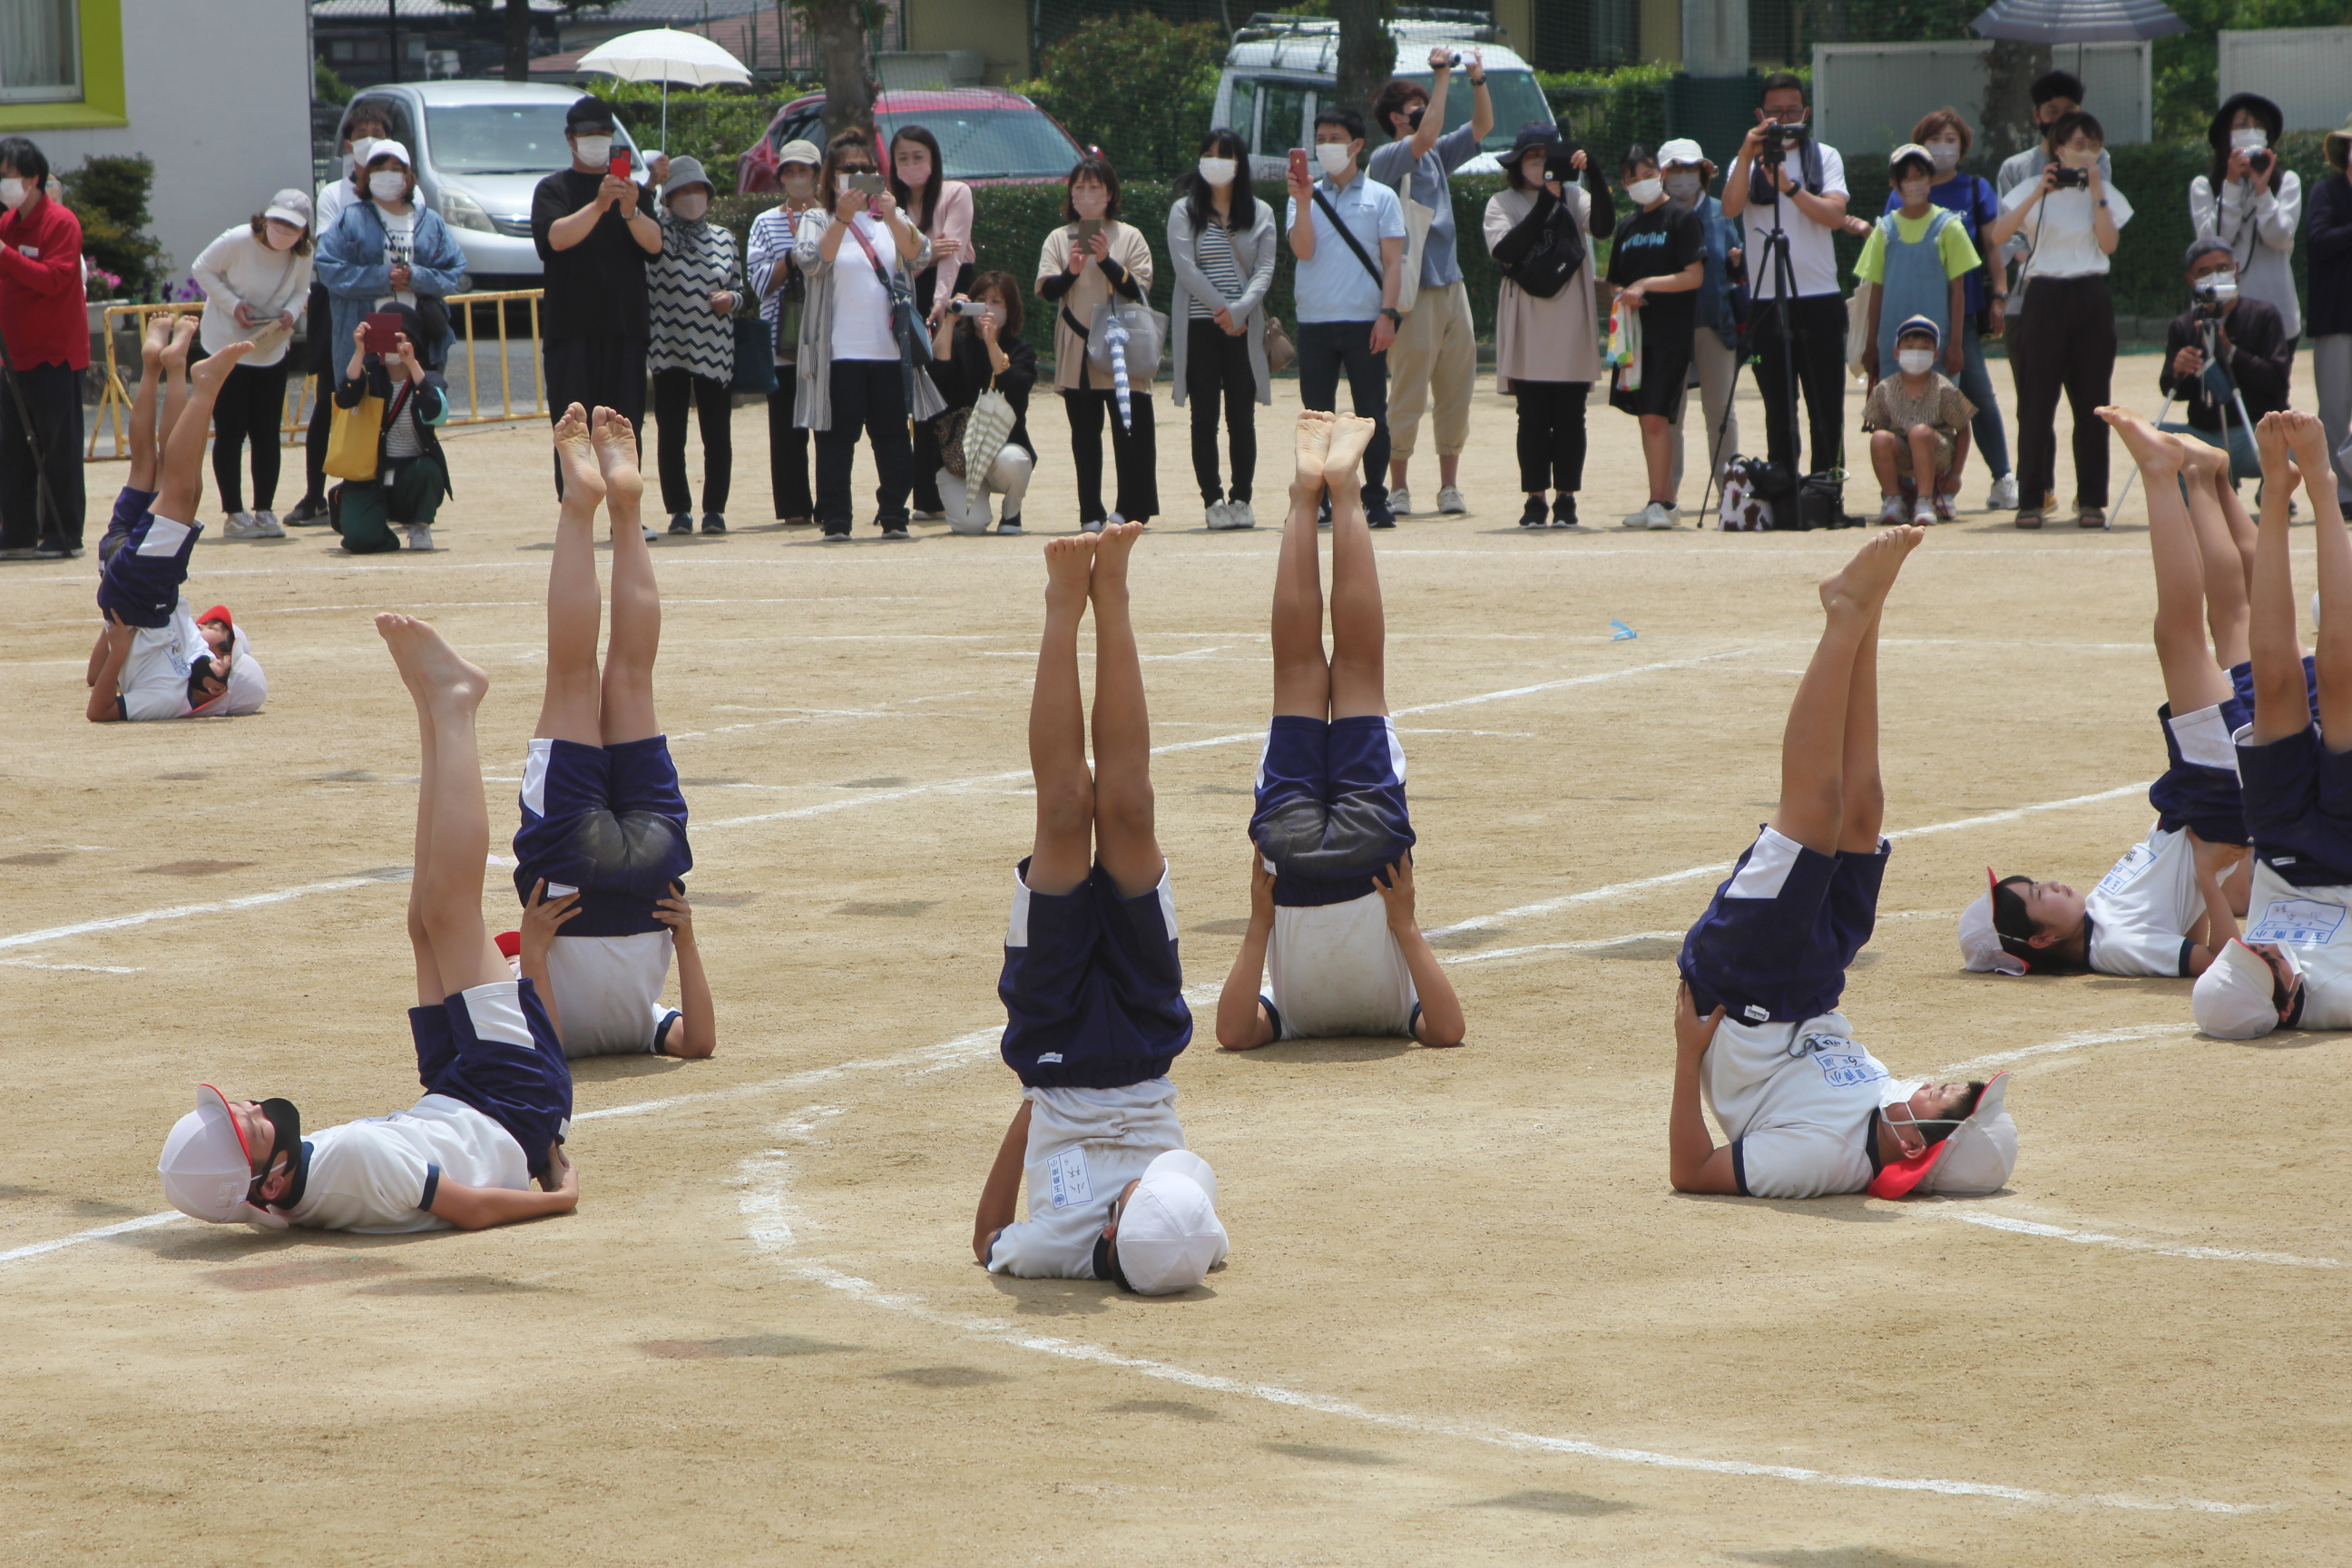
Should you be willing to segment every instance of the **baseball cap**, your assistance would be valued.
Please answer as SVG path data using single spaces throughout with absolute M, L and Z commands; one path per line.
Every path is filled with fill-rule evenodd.
M 377 139 L 370 144 L 362 166 L 388 158 L 395 159 L 404 167 L 413 170 L 415 166 L 413 157 L 404 142 L 390 138 Z
M 1701 165 L 1706 161 L 1700 144 L 1692 138 L 1675 138 L 1664 142 L 1656 150 L 1655 162 L 1661 169 L 1673 164 Z
M 1933 337 L 1939 348 L 1941 343 L 1941 327 L 1936 321 L 1922 314 L 1916 314 L 1902 321 L 1897 327 L 1895 335 L 1898 340 L 1905 335 L 1916 332 L 1924 332 Z
M 236 629 L 231 612 L 225 605 L 216 605 L 197 617 L 199 624 L 215 621 L 218 621 L 228 626 L 233 633 Z
M 824 153 L 815 144 L 804 139 L 796 139 L 783 144 L 777 153 L 777 165 L 798 163 L 814 167 L 823 164 Z
M 2017 1154 L 2016 1128 L 2003 1103 L 2010 1074 L 2002 1070 L 1987 1082 L 1971 1114 L 1948 1137 L 1930 1145 L 1917 1156 L 1886 1164 L 1868 1187 L 1872 1196 L 1893 1199 L 1912 1192 L 1969 1196 L 1987 1195 L 2000 1190 L 2013 1170 Z
M 1121 1211 L 1116 1241 L 1120 1269 L 1129 1289 L 1142 1295 L 1170 1294 L 1198 1285 L 1227 1251 L 1227 1236 L 1213 1209 L 1216 1180 L 1208 1163 L 1188 1151 L 1172 1149 L 1156 1157 L 1147 1167 L 1137 1188 Z
M 610 105 L 594 95 L 586 95 L 575 100 L 567 110 L 565 122 L 566 134 L 575 134 L 584 131 L 610 132 L 614 129 L 614 120 Z
M 180 1119 L 168 1135 L 158 1167 L 166 1198 L 182 1214 L 213 1223 L 244 1223 L 266 1229 L 285 1229 L 289 1223 L 282 1216 L 246 1201 L 253 1178 L 253 1154 L 221 1091 L 209 1084 L 200 1085 L 196 1110 Z M 293 1128 L 278 1127 L 278 1147 L 299 1147 L 299 1123 L 289 1102 L 272 1100 L 274 1123 L 281 1116 L 294 1121 Z
M 265 218 L 273 218 L 307 229 L 312 222 L 313 207 L 310 196 L 299 189 L 287 188 L 276 192 L 264 212 Z
M 1958 924 L 1958 940 L 1966 968 L 1978 973 L 1994 973 L 2014 977 L 2025 975 L 2029 967 L 2025 961 L 2008 951 L 1993 921 L 1993 886 L 1998 884 L 1995 873 L 1987 868 L 1988 889 L 1961 912 Z
M 1931 174 L 1934 171 L 1934 159 L 1924 145 L 1915 142 L 1907 142 L 1894 150 L 1889 155 L 1888 166 L 1891 173 L 1898 169 L 1905 162 L 1915 160 L 1927 165 Z
M 2197 1025 L 2205 1035 L 2221 1039 L 2252 1039 L 2274 1031 L 2281 1024 L 2274 994 L 2276 976 L 2267 962 L 2239 939 L 2230 940 L 2193 986 L 2192 1011 Z M 2301 973 L 2289 949 L 2281 949 L 2291 970 Z

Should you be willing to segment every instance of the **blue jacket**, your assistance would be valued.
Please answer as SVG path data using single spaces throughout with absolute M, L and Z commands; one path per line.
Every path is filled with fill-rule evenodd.
M 353 334 L 376 300 L 390 293 L 389 270 L 383 260 L 384 229 L 373 201 L 363 197 L 346 208 L 316 249 L 315 277 L 331 292 L 332 363 L 339 367 L 347 363 Z M 464 290 L 467 283 L 465 258 L 444 222 L 421 204 L 414 208 L 412 291 L 421 297 L 443 297 Z
M 1693 209 L 1700 220 L 1704 239 L 1704 268 L 1702 283 L 1696 295 L 1695 327 L 1712 329 L 1727 347 L 1737 347 L 1738 322 L 1732 300 L 1732 280 L 1729 275 L 1728 252 L 1742 244 L 1739 223 L 1725 215 L 1718 198 L 1702 194 Z

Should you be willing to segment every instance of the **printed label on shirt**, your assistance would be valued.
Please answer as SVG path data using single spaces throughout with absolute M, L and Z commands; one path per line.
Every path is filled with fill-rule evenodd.
M 1092 1196 L 1087 1160 L 1083 1149 L 1073 1148 L 1053 1156 L 1048 1161 L 1048 1183 L 1051 1205 L 1056 1210 L 1090 1204 Z
M 2097 886 L 2096 893 L 2112 896 L 2119 893 L 2155 862 L 2155 853 L 2144 840 L 2136 846 L 2117 861 Z
M 1817 1035 L 1805 1037 L 1802 1042 L 1804 1050 L 1814 1057 L 1828 1083 L 1833 1087 L 1845 1088 L 1865 1084 L 1885 1078 L 1886 1073 L 1866 1055 L 1859 1052 L 1851 1040 L 1840 1036 Z
M 2263 911 L 2257 922 L 2245 932 L 2243 940 L 2249 943 L 2263 943 L 2322 946 L 2331 943 L 2344 923 L 2347 911 L 2344 906 L 2305 899 L 2274 899 Z

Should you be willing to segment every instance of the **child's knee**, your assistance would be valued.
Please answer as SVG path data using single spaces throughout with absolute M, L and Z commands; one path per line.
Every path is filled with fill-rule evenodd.
M 1072 781 L 1059 784 L 1040 784 L 1037 790 L 1037 805 L 1040 820 L 1055 830 L 1083 830 L 1092 822 L 1095 813 L 1095 792 L 1090 782 Z
M 1924 445 L 1933 447 L 1937 441 L 1937 433 L 1933 427 L 1925 424 L 1916 424 L 1908 429 L 1907 436 L 1909 442 L 1915 446 Z
M 1150 833 L 1155 830 L 1156 814 L 1155 793 L 1147 774 L 1121 780 L 1115 788 L 1097 790 L 1092 810 L 1098 837 Z
M 1893 432 L 1883 430 L 1871 432 L 1870 443 L 1874 452 L 1893 452 L 1900 447 L 1901 441 Z

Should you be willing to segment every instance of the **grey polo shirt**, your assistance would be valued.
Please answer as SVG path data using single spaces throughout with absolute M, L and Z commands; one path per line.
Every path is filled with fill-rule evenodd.
M 1430 152 L 1412 163 L 1409 195 L 1434 212 L 1425 244 L 1420 282 L 1424 288 L 1443 288 L 1463 279 L 1456 252 L 1456 224 L 1446 175 L 1478 153 L 1478 142 L 1468 122 L 1439 137 Z M 1370 153 L 1366 173 L 1373 179 L 1394 189 L 1405 171 L 1410 150 L 1409 139 L 1388 143 Z

